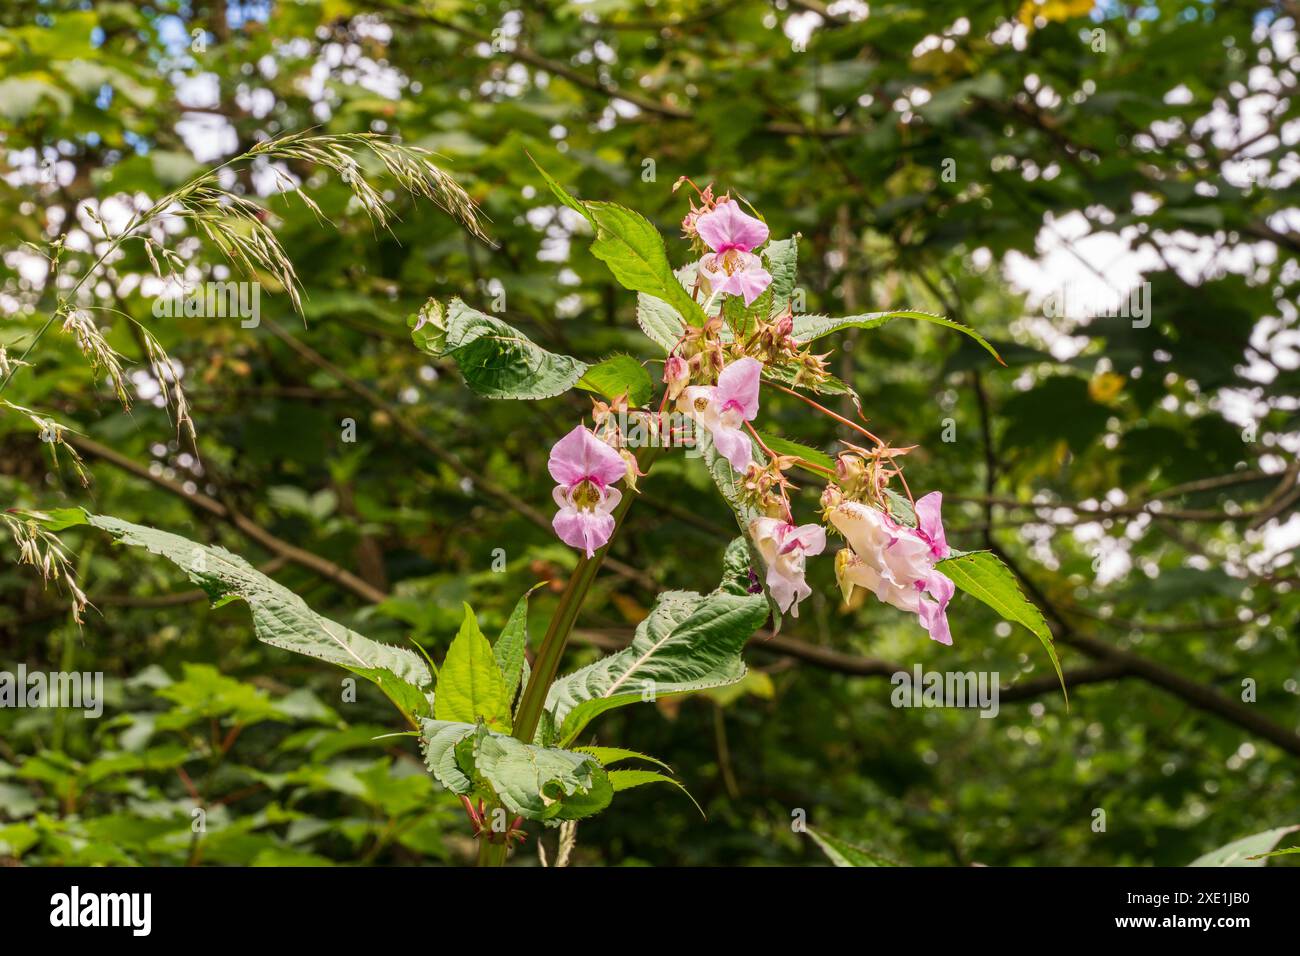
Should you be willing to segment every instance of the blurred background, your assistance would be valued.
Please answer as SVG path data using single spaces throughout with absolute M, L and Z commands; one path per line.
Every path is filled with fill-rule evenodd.
M 575 864 L 824 864 L 795 819 L 904 863 L 950 865 L 1181 864 L 1236 837 L 1294 822 L 1300 715 L 1295 562 L 1299 377 L 1296 4 L 1197 0 L 892 3 L 736 0 L 79 3 L 21 0 L 0 9 L 0 345 L 17 359 L 53 310 L 47 245 L 61 237 L 71 280 L 91 265 L 104 234 L 192 175 L 285 131 L 378 132 L 431 149 L 483 208 L 494 250 L 433 205 L 394 189 L 392 232 L 374 228 L 340 182 L 298 169 L 331 226 L 273 189 L 256 166 L 224 183 L 263 204 L 305 287 L 303 319 L 263 275 L 260 323 L 154 315 L 159 288 L 137 243 L 80 292 L 109 343 L 128 360 L 129 413 L 59 325 L 43 337 L 2 397 L 72 425 L 90 484 L 12 408 L 0 409 L 0 503 L 11 508 L 85 507 L 229 547 L 304 597 L 313 608 L 372 637 L 444 653 L 468 600 L 493 634 L 525 588 L 550 579 L 531 604 L 535 641 L 576 558 L 518 504 L 549 513 L 548 446 L 591 408 L 584 399 L 488 403 L 411 345 L 405 321 L 429 296 L 503 305 L 503 317 L 549 348 L 583 357 L 657 355 L 633 322 L 634 300 L 589 253 L 583 225 L 549 196 L 526 151 L 578 196 L 633 206 L 660 226 L 674 262 L 686 261 L 678 176 L 743 194 L 781 237 L 798 233 L 806 311 L 839 315 L 906 307 L 936 311 L 981 330 L 1007 359 L 1003 369 L 964 336 L 919 322 L 844 335 L 831 368 L 858 389 L 876 434 L 905 446 L 913 491 L 943 490 L 950 543 L 1005 551 L 1052 623 L 1070 688 L 1070 711 L 1036 640 L 960 594 L 950 608 L 954 646 L 932 644 L 913 618 L 870 600 L 841 604 L 829 557 L 809 562 L 815 594 L 777 639 L 750 646 L 751 677 L 730 689 L 610 713 L 593 727 L 599 739 L 666 758 L 706 812 L 666 787 L 632 791 L 578 831 Z M 410 738 L 373 739 L 401 728 L 388 702 L 367 684 L 354 704 L 340 700 L 342 673 L 256 642 L 245 605 L 212 609 L 171 565 L 70 530 L 63 538 L 93 610 L 79 629 L 62 595 L 0 548 L 0 667 L 105 672 L 107 705 L 97 721 L 70 710 L 0 709 L 0 863 L 395 864 L 466 862 L 474 851 L 457 801 L 434 787 Z M 624 639 L 662 587 L 711 588 L 734 523 L 699 462 L 675 456 L 658 463 L 613 553 L 631 573 L 605 572 L 582 618 L 569 667 Z M 889 674 L 914 667 L 999 674 L 1000 713 L 892 707 Z M 142 321 L 177 363 L 198 439 L 177 432 L 140 336 L 120 313 Z M 777 431 L 828 451 L 847 436 L 796 405 L 773 405 Z M 179 229 L 168 240 L 195 278 L 237 278 L 203 239 Z M 207 810 L 207 833 L 191 832 L 194 807 Z

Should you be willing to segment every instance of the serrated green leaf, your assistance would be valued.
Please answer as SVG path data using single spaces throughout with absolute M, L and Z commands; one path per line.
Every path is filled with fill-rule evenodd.
M 493 646 L 493 655 L 504 681 L 507 702 L 514 702 L 526 663 L 525 653 L 528 641 L 527 624 L 528 599 L 532 592 L 540 585 L 536 585 L 522 596 L 516 604 L 507 622 Z
M 867 849 L 818 831 L 808 826 L 807 832 L 836 867 L 893 867 L 897 864 Z
M 510 699 L 505 678 L 496 661 L 493 649 L 480 630 L 472 610 L 465 604 L 465 615 L 458 633 L 451 644 L 439 673 L 435 692 L 434 717 L 440 721 L 468 723 L 472 724 L 481 719 L 492 729 L 508 733 L 511 729 Z
M 980 551 L 954 555 L 937 563 L 935 568 L 950 578 L 958 588 L 981 601 L 1006 619 L 1023 625 L 1037 637 L 1047 652 L 1060 682 L 1068 706 L 1068 694 L 1050 630 L 1040 610 L 1025 597 L 1013 572 L 992 552 Z
M 528 819 L 547 822 L 579 819 L 596 813 L 608 806 L 613 794 L 613 788 L 607 772 L 592 756 L 556 748 L 546 748 L 525 744 L 508 735 L 493 734 L 481 725 L 456 748 L 463 767 L 466 758 L 471 759 L 474 774 L 483 780 L 507 809 Z
M 530 155 L 526 154 L 542 177 L 544 182 L 552 193 L 564 205 L 583 216 L 588 222 L 595 226 L 595 220 L 582 202 L 572 195 L 561 185 Z
M 456 362 L 469 388 L 478 395 L 488 398 L 533 400 L 553 397 L 571 389 L 587 371 L 588 365 L 576 358 L 547 351 L 505 322 L 469 307 L 459 299 L 452 299 L 444 313 L 426 307 L 423 326 L 418 317 L 411 321 L 413 342 L 424 351 L 439 358 L 448 357 Z M 442 326 L 430 325 L 440 321 Z
M 835 470 L 835 461 L 831 456 L 821 451 L 804 444 L 797 442 L 760 430 L 759 435 L 770 450 L 779 455 L 795 456 L 823 469 Z
M 716 592 L 705 597 L 693 592 L 669 591 L 660 594 L 649 616 L 638 626 L 630 646 L 557 680 L 548 691 L 545 707 L 560 726 L 559 746 L 568 746 L 593 718 L 608 710 L 643 700 L 719 686 L 741 679 L 746 671 L 740 655 L 744 644 L 768 616 L 765 601 L 758 595 L 738 595 Z
M 421 721 L 423 749 L 426 765 L 436 780 L 453 793 L 479 796 L 502 803 L 511 813 L 552 824 L 588 816 L 607 806 L 614 792 L 607 773 L 594 755 L 524 744 L 507 734 L 494 733 L 486 725 L 425 719 Z
M 1272 851 L 1286 835 L 1300 830 L 1300 826 L 1292 825 L 1272 829 L 1251 835 L 1229 843 L 1194 860 L 1189 866 L 1194 867 L 1260 867 L 1266 865 L 1265 855 Z
M 622 748 L 594 746 L 573 747 L 574 752 L 587 754 L 594 757 L 604 766 L 608 767 L 615 763 L 627 760 L 640 760 L 655 764 L 672 773 L 672 768 L 662 761 L 654 757 L 635 751 Z
M 797 236 L 783 240 L 772 240 L 761 252 L 772 281 L 764 295 L 770 294 L 769 316 L 775 317 L 783 313 L 791 303 L 796 281 L 797 255 Z
M 252 567 L 243 559 L 220 547 L 201 545 L 178 535 L 73 508 L 53 512 L 29 514 L 52 531 L 85 524 L 105 531 L 120 543 L 146 549 L 173 562 L 218 605 L 239 598 L 249 604 L 257 637 L 267 644 L 332 663 L 374 682 L 411 721 L 430 712 L 428 694 L 434 682 L 427 664 L 412 651 L 376 642 L 312 611 L 300 597 Z
M 705 316 L 700 306 L 679 283 L 668 260 L 662 237 L 652 223 L 640 214 L 613 203 L 585 202 L 586 207 L 597 226 L 597 236 L 591 247 L 593 255 L 605 262 L 617 281 L 627 289 L 657 297 L 672 307 L 690 324 L 700 326 L 704 324 Z
M 675 787 L 688 797 L 702 816 L 707 818 L 702 808 L 685 787 L 678 780 L 655 771 L 629 769 L 609 771 L 609 778 L 615 793 L 638 787 L 656 783 L 665 783 Z
M 643 332 L 667 352 L 671 351 L 677 344 L 685 328 L 684 321 L 677 311 L 661 299 L 642 293 L 637 296 L 637 321 Z
M 742 595 L 752 593 L 750 589 L 752 582 L 750 575 L 750 546 L 746 536 L 739 536 L 730 542 L 724 552 L 722 577 L 716 590 L 728 593 Z
M 817 394 L 834 395 L 850 395 L 855 403 L 859 401 L 855 389 L 834 375 L 827 374 L 821 382 L 798 381 L 800 367 L 792 365 L 768 365 L 763 368 L 762 377 L 766 380 L 776 382 L 791 388 L 800 388 Z
M 654 383 L 644 366 L 633 357 L 625 355 L 616 355 L 590 367 L 577 383 L 578 387 L 613 399 L 626 394 L 632 407 L 639 407 L 648 403 L 654 395 Z
M 896 310 L 837 318 L 821 315 L 801 315 L 794 318 L 793 338 L 804 344 L 845 328 L 875 329 L 883 326 L 896 319 L 910 319 L 932 323 L 961 332 L 974 340 L 1001 364 L 1005 364 L 996 350 L 983 336 L 970 327 L 935 314 L 914 310 Z
M 426 765 L 436 780 L 450 791 L 457 794 L 469 794 L 473 788 L 471 779 L 459 766 L 456 760 L 455 747 L 476 729 L 473 724 L 425 719 L 421 721 L 422 733 L 421 745 L 424 753 Z

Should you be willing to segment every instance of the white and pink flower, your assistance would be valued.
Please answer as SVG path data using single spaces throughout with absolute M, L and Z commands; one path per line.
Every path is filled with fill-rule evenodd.
M 831 523 L 843 533 L 850 546 L 836 556 L 836 574 L 847 601 L 856 585 L 868 589 L 881 601 L 917 615 L 933 640 L 946 645 L 953 643 L 945 610 L 955 591 L 953 582 L 934 568 L 936 562 L 948 556 L 949 551 L 940 515 L 942 494 L 934 492 L 916 502 L 917 528 L 911 528 L 901 524 L 885 513 L 869 505 L 850 501 L 839 504 L 830 514 Z
M 817 524 L 794 525 L 784 519 L 769 517 L 758 517 L 750 524 L 750 534 L 766 566 L 766 584 L 769 592 L 783 613 L 788 612 L 797 617 L 799 603 L 812 593 L 805 580 L 805 558 L 820 553 L 825 549 L 826 540 L 824 528 Z
M 719 374 L 716 386 L 691 386 L 684 389 L 678 399 L 678 410 L 693 417 L 708 430 L 719 453 L 739 472 L 744 472 L 752 461 L 753 449 L 749 438 L 744 432 L 744 423 L 756 418 L 759 405 L 759 387 L 762 364 L 755 359 L 746 357 L 729 364 Z
M 598 438 L 584 426 L 579 425 L 552 446 L 547 468 L 557 484 L 552 494 L 559 509 L 553 520 L 553 527 L 562 542 L 584 551 L 588 558 L 608 542 L 615 528 L 613 513 L 623 494 L 611 485 L 627 475 L 627 465 L 618 451 Z
M 766 242 L 769 236 L 768 227 L 760 220 L 744 213 L 736 201 L 719 202 L 711 211 L 699 216 L 694 223 L 696 233 L 712 251 L 700 259 L 699 272 L 710 294 L 742 296 L 747 307 L 771 284 L 771 275 L 763 268 L 760 258 L 751 251 Z

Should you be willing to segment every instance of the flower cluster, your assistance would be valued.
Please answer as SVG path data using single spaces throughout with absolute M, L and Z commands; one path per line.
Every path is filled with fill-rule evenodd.
M 846 602 L 859 586 L 892 606 L 916 615 L 935 642 L 952 643 L 946 612 L 955 584 L 935 567 L 949 553 L 940 513 L 942 496 L 935 491 L 914 503 L 915 526 L 895 516 L 888 486 L 902 472 L 895 460 L 913 449 L 892 448 L 861 427 L 801 396 L 807 403 L 867 436 L 876 446 L 869 449 L 846 443 L 832 470 L 797 456 L 773 453 L 754 426 L 766 369 L 781 372 L 775 381 L 816 386 L 829 378 L 824 358 L 796 340 L 792 313 L 771 315 L 762 305 L 746 313 L 745 328 L 731 325 L 737 309 L 723 307 L 728 296 L 740 299 L 748 311 L 773 281 L 756 251 L 769 240 L 768 226 L 742 210 L 739 201 L 705 187 L 683 221 L 683 231 L 700 253 L 693 291 L 707 317 L 702 325 L 686 327 L 664 362 L 664 392 L 658 417 L 648 410 L 631 410 L 644 420 L 660 422 L 669 403 L 707 432 L 715 451 L 737 474 L 740 499 L 753 516 L 746 530 L 763 565 L 761 586 L 782 612 L 798 616 L 798 605 L 812 593 L 806 581 L 806 561 L 827 549 L 827 529 L 840 533 L 848 545 L 835 556 L 835 574 Z M 633 491 L 640 469 L 616 423 L 615 410 L 627 411 L 625 395 L 611 405 L 596 401 L 594 433 L 580 424 L 553 446 L 549 464 L 558 509 L 553 525 L 561 540 L 591 556 L 608 542 L 617 524 L 613 512 L 623 495 L 613 484 L 622 478 Z M 796 523 L 790 501 L 791 483 L 784 473 L 797 466 L 829 479 L 822 497 L 822 523 Z M 756 462 L 755 445 L 765 456 Z

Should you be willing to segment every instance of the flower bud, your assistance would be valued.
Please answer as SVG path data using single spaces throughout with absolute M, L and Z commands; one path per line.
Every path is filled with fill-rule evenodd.
M 685 387 L 690 384 L 691 374 L 688 362 L 679 356 L 673 355 L 666 360 L 663 380 L 667 386 L 667 396 L 669 401 L 675 401 Z

